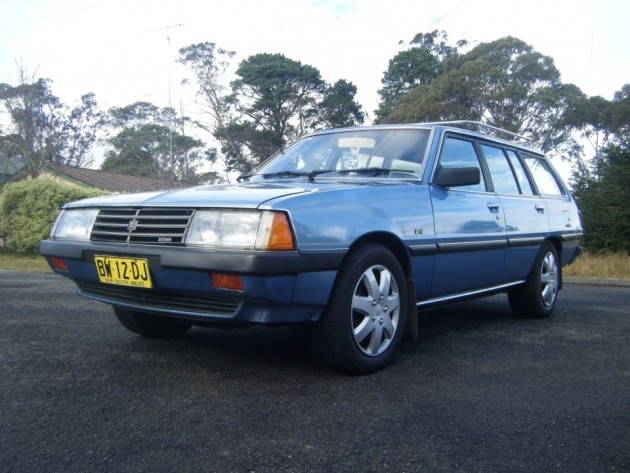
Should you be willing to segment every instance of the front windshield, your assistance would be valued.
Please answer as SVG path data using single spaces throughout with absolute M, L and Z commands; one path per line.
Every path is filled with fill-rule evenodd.
M 256 171 L 253 179 L 287 178 L 305 176 L 311 178 L 315 176 L 328 177 L 369 177 L 374 176 L 397 179 L 404 178 L 419 178 L 430 133 L 427 129 L 366 129 L 322 134 L 303 138 Z

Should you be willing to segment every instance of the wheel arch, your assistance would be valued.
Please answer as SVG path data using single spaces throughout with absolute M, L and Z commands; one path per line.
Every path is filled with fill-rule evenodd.
M 562 257 L 562 240 L 558 237 L 551 237 L 547 239 L 554 247 L 556 251 L 558 258 L 558 274 L 559 272 L 558 279 L 559 279 L 558 284 L 558 290 L 561 290 L 563 287 L 563 271 L 562 266 L 563 268 Z
M 348 254 L 355 250 L 362 245 L 370 243 L 382 245 L 392 252 L 399 262 L 404 273 L 407 278 L 411 277 L 411 262 L 410 255 L 402 241 L 394 234 L 387 232 L 373 232 L 363 235 L 352 243 L 348 251 Z
M 415 282 L 412 276 L 412 272 L 411 257 L 403 242 L 394 234 L 387 232 L 370 232 L 355 240 L 350 247 L 346 256 L 363 245 L 368 244 L 378 244 L 383 246 L 393 253 L 401 267 L 406 280 L 408 314 L 404 334 L 404 341 L 417 341 L 419 337 L 419 332 L 415 293 Z

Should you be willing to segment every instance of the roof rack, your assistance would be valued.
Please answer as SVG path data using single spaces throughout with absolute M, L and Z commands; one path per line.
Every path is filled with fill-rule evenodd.
M 498 134 L 502 134 L 508 136 L 513 141 L 518 142 L 522 142 L 528 145 L 531 145 L 531 139 L 519 134 L 503 129 L 486 124 L 477 121 L 465 120 L 458 120 L 456 121 L 430 122 L 424 124 L 431 125 L 442 125 L 453 126 L 466 129 L 465 126 L 474 127 L 472 131 L 483 132 L 484 130 L 488 130 Z

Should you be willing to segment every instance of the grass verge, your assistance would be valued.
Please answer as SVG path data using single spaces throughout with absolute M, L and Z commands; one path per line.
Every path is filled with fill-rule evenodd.
M 585 253 L 578 258 L 574 263 L 564 268 L 563 273 L 564 276 L 589 277 L 630 279 L 630 256 L 623 253 L 615 253 L 593 254 Z
M 44 258 L 38 255 L 26 255 L 3 252 L 0 252 L 0 270 L 9 270 L 33 272 L 50 272 L 51 270 Z

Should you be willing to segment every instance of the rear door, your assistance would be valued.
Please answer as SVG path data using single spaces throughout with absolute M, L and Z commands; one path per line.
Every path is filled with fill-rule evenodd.
M 504 208 L 508 243 L 505 262 L 500 281 L 504 283 L 520 280 L 526 278 L 530 271 L 541 244 L 549 232 L 548 212 L 544 199 L 537 195 L 522 162 L 515 151 L 492 143 L 481 143 L 480 147 L 489 171 L 495 191 Z
M 554 237 L 562 243 L 561 261 L 564 264 L 571 261 L 579 249 L 582 236 L 582 225 L 577 208 L 570 194 L 548 162 L 541 157 L 522 152 L 521 156 L 534 181 L 536 187 L 544 203 L 549 225 L 549 236 Z
M 440 153 L 439 162 L 442 167 L 478 167 L 481 171 L 482 179 L 478 185 L 446 188 L 431 184 L 430 189 L 434 215 L 436 242 L 438 247 L 431 296 L 438 297 L 464 293 L 493 286 L 500 282 L 507 242 L 504 211 L 501 202 L 494 193 L 488 190 L 485 175 L 485 168 L 481 165 L 474 141 L 464 136 L 449 134 L 444 139 Z

